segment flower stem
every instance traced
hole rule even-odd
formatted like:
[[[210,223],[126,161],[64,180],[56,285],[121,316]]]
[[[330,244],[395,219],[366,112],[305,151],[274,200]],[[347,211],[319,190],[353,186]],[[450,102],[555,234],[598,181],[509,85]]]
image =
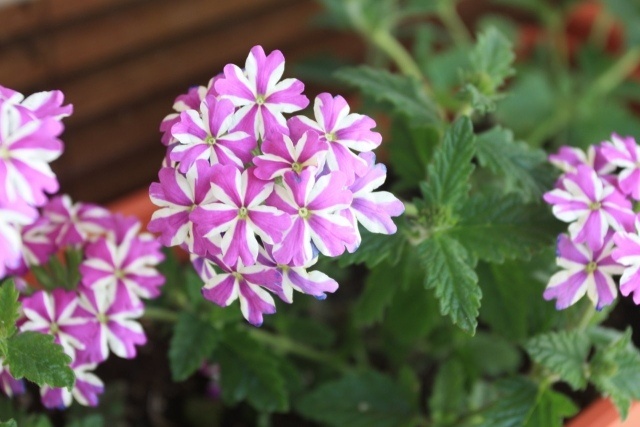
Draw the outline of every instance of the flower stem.
[[[438,16],[451,35],[452,38],[456,45],[461,46],[471,45],[472,39],[465,25],[461,19],[456,9],[456,2],[442,1],[438,10]]]
[[[317,362],[325,364],[339,371],[343,372],[350,371],[352,368],[343,361],[327,353],[321,353],[314,349],[298,343],[285,336],[273,334],[261,329],[252,328],[248,331],[252,338],[267,345],[280,352],[299,356]]]
[[[143,319],[145,319],[170,323],[175,323],[178,319],[178,314],[174,311],[159,307],[146,306],[143,316]]]

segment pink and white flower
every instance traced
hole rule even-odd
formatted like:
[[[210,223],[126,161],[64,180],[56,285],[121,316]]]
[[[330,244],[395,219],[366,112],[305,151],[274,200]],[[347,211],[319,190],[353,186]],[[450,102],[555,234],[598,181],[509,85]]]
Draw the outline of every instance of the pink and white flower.
[[[242,172],[232,166],[214,165],[211,177],[211,186],[215,197],[218,201],[200,206],[194,210],[191,216],[199,231],[204,237],[219,240],[219,236],[224,233],[220,241],[223,262],[228,265],[234,265],[239,258],[244,265],[254,265],[258,253],[259,244],[256,236],[260,237],[263,243],[272,244],[279,243],[291,222],[289,216],[274,207],[262,204],[272,192],[275,184],[255,178],[252,168]]]
[[[292,224],[281,243],[275,245],[273,253],[275,259],[279,264],[301,266],[307,264],[315,257],[314,247],[326,256],[339,256],[345,251],[345,245],[352,245],[356,240],[355,231],[347,219],[337,214],[337,212],[348,208],[352,201],[352,193],[345,188],[346,176],[340,172],[333,172],[316,179],[314,167],[302,170],[299,175],[293,172],[288,172],[284,175],[283,186],[276,186],[273,194],[267,199],[267,203],[291,215]]]
[[[201,102],[209,94],[217,96],[213,87],[213,83],[216,78],[214,77],[209,82],[209,86],[196,86],[192,87],[184,94],[179,95],[174,101],[173,108],[175,112],[168,115],[163,119],[160,125],[160,130],[162,133],[161,141],[164,145],[168,146],[177,142],[171,133],[171,130],[174,125],[180,121],[180,113],[189,109],[198,110]]]
[[[41,401],[46,408],[53,409],[64,409],[70,406],[74,399],[81,405],[94,407],[98,405],[98,396],[104,392],[104,384],[93,372],[98,364],[88,362],[85,357],[81,356],[70,365],[74,372],[76,379],[72,390],[70,391],[65,388],[55,388],[45,385],[40,389]]]
[[[369,117],[361,114],[350,113],[350,109],[345,99],[341,96],[332,97],[329,93],[322,93],[316,97],[314,104],[315,121],[305,116],[297,116],[289,120],[289,126],[293,132],[301,133],[305,130],[312,130],[318,133],[321,141],[327,141],[329,148],[326,160],[328,168],[332,171],[340,171],[346,174],[348,184],[352,183],[355,177],[363,175],[367,169],[367,162],[352,151],[363,152],[368,152],[378,147],[382,140],[380,133],[371,131],[376,125],[375,121]]]
[[[614,244],[612,231],[606,237],[602,247],[594,251],[586,245],[577,243],[564,234],[559,236],[557,250],[558,256],[555,262],[564,269],[552,276],[543,295],[546,300],[556,299],[556,309],[562,309],[567,308],[575,303],[586,294],[598,309],[611,304],[617,295],[617,288],[612,276],[621,274],[624,268],[611,256]]]
[[[261,147],[263,154],[254,157],[253,162],[256,166],[255,172],[255,176],[263,180],[272,180],[278,177],[283,176],[285,172],[290,171],[297,173],[308,167],[314,167],[321,171],[325,159],[328,146],[326,142],[320,140],[317,133],[312,131],[306,131],[300,136],[289,135],[279,132],[272,132],[267,135]]]
[[[217,81],[214,86],[222,99],[228,99],[232,101],[234,106],[239,108],[235,115],[238,128],[257,138],[263,138],[267,130],[276,130],[281,129],[286,132],[286,121],[282,113],[292,113],[306,108],[309,103],[308,98],[302,94],[305,85],[299,80],[290,78],[280,81],[284,71],[285,60],[283,54],[278,50],[273,51],[267,56],[261,46],[255,46],[251,50],[245,64],[245,71],[233,64],[226,65],[224,69],[224,77]]]
[[[28,110],[29,116],[38,119],[53,118],[59,120],[72,114],[74,108],[70,104],[63,106],[64,96],[62,92],[58,90],[39,92],[33,94],[25,98],[24,95],[16,91],[0,86],[0,101],[5,100],[22,108]]]
[[[544,200],[548,203],[553,205],[553,213],[560,220],[571,223],[568,228],[572,239],[579,243],[585,243],[593,250],[597,250],[602,247],[605,236],[609,229],[620,231],[629,230],[633,225],[634,215],[631,209],[631,203],[612,186],[607,184],[600,179],[592,168],[583,165],[577,167],[576,173],[567,173],[562,180],[563,189],[557,188],[544,194]]]
[[[68,195],[62,195],[51,198],[43,208],[42,215],[51,225],[50,240],[58,247],[69,245],[80,245],[86,242],[104,234],[109,228],[112,222],[112,217],[110,212],[106,209],[97,205],[85,203],[73,203],[71,199]]]
[[[339,213],[349,220],[356,233],[356,241],[346,248],[353,253],[361,243],[361,237],[358,227],[358,222],[370,232],[384,234],[394,234],[398,229],[391,218],[401,215],[404,211],[404,205],[392,193],[385,191],[373,191],[382,185],[386,178],[386,168],[384,164],[375,164],[375,153],[367,152],[359,155],[367,162],[368,170],[361,176],[356,178],[353,184],[347,188],[353,193],[353,201],[349,207]]]
[[[605,141],[602,146],[602,154],[612,165],[622,168],[618,175],[618,186],[625,195],[629,195],[635,200],[640,200],[640,148],[633,137],[621,137],[614,133],[611,138],[611,142]]]
[[[179,170],[184,174],[199,159],[207,159],[211,165],[216,164],[233,165],[241,169],[250,161],[252,156],[251,152],[256,146],[256,139],[245,132],[231,129],[235,126],[234,114],[235,108],[231,101],[223,99],[219,100],[209,94],[201,103],[198,110],[192,109],[181,112],[180,121],[173,126],[171,132],[178,143],[171,147],[170,158],[179,163]]]
[[[34,209],[24,204],[15,204],[13,205],[0,202],[0,279],[4,277],[9,271],[19,269],[22,263],[23,247],[21,232],[22,227],[31,224],[34,220],[37,213]]]
[[[568,172],[572,173],[576,172],[577,167],[581,165],[587,165],[594,169],[599,176],[607,175],[615,170],[615,165],[609,162],[603,154],[603,148],[593,145],[588,148],[586,154],[581,148],[566,146],[562,146],[559,150],[557,154],[548,155],[549,162],[565,173]]]
[[[620,291],[622,295],[627,296],[633,293],[633,300],[635,304],[640,305],[640,218],[637,217],[635,223],[635,230],[632,232],[619,232],[614,236],[614,240],[616,247],[612,254],[614,259],[625,267],[620,280]]]
[[[22,395],[25,391],[25,386],[23,380],[16,380],[12,375],[10,371],[10,367],[4,364],[4,359],[0,357],[0,390],[7,396],[11,398],[15,395]]]

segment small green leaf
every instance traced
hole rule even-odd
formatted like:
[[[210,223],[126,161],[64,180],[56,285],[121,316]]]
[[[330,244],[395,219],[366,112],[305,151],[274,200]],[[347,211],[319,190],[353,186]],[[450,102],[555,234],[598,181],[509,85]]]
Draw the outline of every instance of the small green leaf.
[[[442,426],[450,425],[457,420],[466,408],[466,399],[467,391],[465,386],[466,376],[464,367],[460,361],[456,359],[449,359],[438,368],[432,391],[428,404],[431,416],[435,426]]]
[[[62,346],[54,343],[54,337],[50,335],[28,331],[13,336],[7,341],[8,347],[6,360],[10,367],[12,375],[17,379],[24,377],[40,386],[47,384],[52,387],[64,387],[72,389],[75,379],[74,371],[69,367],[72,359],[64,351]]]
[[[386,143],[389,148],[389,160],[394,173],[400,178],[398,183],[394,183],[394,188],[409,189],[413,189],[417,187],[419,183],[427,177],[427,167],[431,160],[435,149],[439,144],[441,137],[439,130],[432,126],[417,126],[413,123],[409,123],[405,120],[398,119],[393,121],[391,129],[391,137]]]
[[[220,382],[223,400],[230,405],[246,399],[254,407],[259,411],[270,412],[279,412],[288,411],[289,401],[286,384],[279,367],[281,361],[276,356],[262,348],[259,343],[252,339],[245,333],[238,331],[227,331],[221,343],[215,351],[213,357],[220,365]]]
[[[530,148],[527,144],[521,141],[514,141],[513,134],[510,130],[497,126],[478,135],[477,140],[477,158],[481,165],[488,168],[497,175],[499,175],[505,192],[516,193],[526,201],[539,200],[541,196],[552,184],[555,174],[550,170],[546,161],[546,155],[543,150]]]
[[[603,395],[610,397],[620,413],[621,417],[625,419],[632,401],[640,399],[640,361],[640,354],[631,342],[631,328],[623,334],[616,333],[608,334],[600,332],[596,338],[596,345],[597,349],[591,363],[591,380]],[[594,328],[598,331],[605,328]]]
[[[0,288],[0,340],[4,340],[7,339],[17,331],[15,324],[19,316],[20,304],[18,301],[19,294],[12,280],[7,280]],[[0,346],[1,348],[5,346]]]
[[[338,71],[335,75],[337,79],[345,83],[358,88],[361,92],[377,101],[390,103],[396,112],[421,126],[438,123],[439,120],[435,105],[425,91],[424,87],[417,79],[407,76],[392,74],[385,70],[375,69],[365,66],[345,68]]]
[[[450,316],[454,324],[458,325],[464,331],[473,335],[475,332],[482,294],[480,288],[477,284],[478,278],[474,270],[472,261],[465,248],[456,240],[445,235],[436,234],[422,242],[417,249],[426,272],[425,287],[435,289],[435,294],[439,301],[441,314]]]
[[[18,427],[18,426],[17,422],[13,419],[9,419],[9,420],[0,422],[0,427]]]
[[[386,260],[392,264],[397,263],[406,243],[406,237],[403,231],[404,224],[400,218],[399,223],[399,228],[395,234],[388,235],[372,233],[363,228],[361,232],[362,241],[357,251],[350,253],[345,252],[338,260],[338,266],[345,267],[354,264],[365,264],[369,269],[373,268],[383,261]]]
[[[173,381],[181,381],[187,378],[195,372],[202,364],[205,359],[210,356],[212,352],[218,343],[220,334],[209,322],[205,322],[189,312],[181,312],[175,325],[169,349],[169,358]]]
[[[478,332],[473,338],[469,339],[467,343],[458,350],[459,357],[465,364],[466,368],[474,379],[487,376],[496,377],[502,375],[515,373],[521,365],[522,358],[520,349],[505,339],[495,334],[491,334],[484,332]]]
[[[456,209],[466,198],[469,188],[469,178],[475,167],[471,161],[475,154],[475,144],[472,124],[468,117],[461,117],[452,124],[445,134],[443,143],[434,154],[433,161],[428,170],[428,182],[422,187],[425,198],[430,205],[436,207],[448,206]]]
[[[529,259],[535,252],[552,245],[561,229],[561,225],[552,216],[546,206],[541,204],[525,205],[519,197],[513,194],[502,197],[493,194],[488,196],[482,195],[477,195],[469,199],[462,207],[460,220],[452,227],[442,232],[457,240],[471,253],[481,259],[489,262],[500,263],[507,259]]]
[[[388,377],[373,371],[367,371],[357,374],[350,374],[338,380],[325,383],[302,397],[296,406],[297,411],[307,418],[330,426],[343,427],[396,427],[412,425],[412,419],[417,415],[417,411],[412,403],[411,398],[405,390]]]
[[[582,389],[586,386],[588,381],[587,374],[587,358],[591,345],[589,338],[583,332],[577,331],[559,331],[536,336],[530,339],[525,345],[526,350],[534,361],[545,367],[565,381],[570,384],[573,389]]]
[[[390,306],[394,297],[400,288],[400,284],[397,283],[398,273],[398,268],[395,268],[387,263],[382,263],[370,271],[365,282],[365,286],[363,291],[356,303],[353,310],[354,320],[357,326],[368,326],[382,319],[385,309]]]

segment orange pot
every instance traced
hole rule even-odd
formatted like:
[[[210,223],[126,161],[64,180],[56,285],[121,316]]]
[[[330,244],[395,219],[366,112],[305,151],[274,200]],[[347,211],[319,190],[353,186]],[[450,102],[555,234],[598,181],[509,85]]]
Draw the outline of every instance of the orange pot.
[[[620,418],[618,413],[611,401],[607,399],[599,399],[584,410],[576,417],[567,423],[566,427],[636,427],[640,426],[640,402],[635,402],[631,407],[627,419],[623,422]]]

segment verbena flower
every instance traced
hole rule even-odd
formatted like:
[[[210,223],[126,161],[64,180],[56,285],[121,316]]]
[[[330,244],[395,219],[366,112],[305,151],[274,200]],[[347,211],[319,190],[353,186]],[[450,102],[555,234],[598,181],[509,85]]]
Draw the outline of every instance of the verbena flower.
[[[51,198],[43,208],[42,215],[51,225],[50,238],[53,243],[58,247],[69,245],[81,245],[89,240],[105,233],[111,224],[112,218],[111,213],[106,209],[97,205],[85,203],[74,203],[68,195],[62,195]]]
[[[244,164],[250,161],[252,156],[251,152],[256,146],[256,139],[245,132],[231,129],[235,126],[234,115],[235,108],[231,101],[223,99],[219,100],[209,94],[202,102],[197,110],[191,109],[181,113],[179,122],[172,127],[171,133],[178,142],[170,148],[170,159],[179,162],[179,170],[184,174],[199,159],[206,159],[212,164],[221,164],[234,165],[242,170]]]
[[[385,191],[373,191],[382,185],[386,178],[386,167],[382,164],[375,164],[375,154],[371,152],[359,154],[366,162],[368,169],[362,176],[356,178],[354,182],[347,188],[353,193],[353,199],[351,204],[347,209],[340,211],[341,215],[348,219],[356,233],[356,239],[353,244],[348,245],[347,249],[351,252],[355,251],[361,243],[361,236],[358,229],[358,223],[362,225],[370,232],[384,234],[394,234],[398,229],[391,218],[401,215],[404,211],[404,205],[392,193]]]
[[[612,303],[618,293],[612,275],[622,274],[623,268],[612,256],[612,252],[614,244],[613,233],[609,232],[606,237],[601,248],[594,251],[586,245],[577,243],[564,234],[559,236],[557,250],[557,265],[564,269],[552,276],[543,295],[546,300],[556,299],[556,309],[563,309],[572,305],[585,295],[600,309]]]
[[[200,106],[201,101],[209,94],[217,96],[213,87],[214,78],[209,81],[209,86],[196,86],[192,87],[184,94],[179,95],[174,101],[173,108],[175,112],[168,115],[162,120],[159,129],[162,133],[161,141],[164,145],[168,146],[177,142],[171,133],[171,130],[174,125],[180,121],[180,113],[190,109],[198,110]]]
[[[602,155],[613,165],[622,169],[617,175],[617,182],[618,186],[623,193],[630,196],[636,200],[640,200],[640,148],[633,137],[621,137],[614,133],[611,138],[611,142],[607,141],[602,144]]]
[[[64,409],[70,406],[74,400],[84,406],[89,406],[94,407],[98,405],[98,395],[102,394],[104,390],[104,383],[92,372],[98,365],[87,361],[86,357],[79,355],[77,359],[72,362],[71,366],[75,375],[75,382],[71,391],[65,388],[55,388],[45,385],[40,389],[41,399],[44,406],[50,409]]]
[[[320,140],[318,134],[313,131],[306,131],[299,135],[289,135],[279,132],[272,132],[267,135],[261,146],[262,154],[253,158],[253,162],[256,166],[254,173],[256,177],[265,180],[272,180],[283,175],[288,171],[299,173],[306,168],[311,167],[321,170],[324,163],[328,147],[327,143]]]
[[[340,172],[332,172],[317,179],[314,175],[315,169],[310,167],[299,174],[288,172],[284,175],[283,186],[276,186],[274,191],[267,201],[269,205],[274,206],[290,215],[292,224],[281,243],[274,246],[273,255],[278,262],[287,265],[291,263],[297,266],[305,265],[315,257],[314,248],[326,256],[339,256],[345,251],[345,245],[352,245],[356,240],[355,231],[347,219],[337,214],[338,211],[348,208],[352,201],[352,193],[345,188],[346,176]]]
[[[0,202],[0,279],[6,276],[9,271],[19,269],[21,265],[23,254],[22,250],[23,246],[21,232],[22,227],[31,224],[34,220],[35,211],[27,205],[23,204],[12,205]]]
[[[619,232],[614,236],[614,240],[616,247],[613,252],[613,258],[625,267],[620,280],[620,291],[622,295],[627,296],[633,293],[633,299],[634,303],[640,305],[640,221],[637,216],[635,223],[635,230],[631,232]]]
[[[549,162],[564,172],[576,172],[578,166],[583,165],[589,166],[594,169],[599,176],[609,174],[615,170],[615,165],[609,162],[603,154],[603,147],[593,145],[588,148],[586,154],[581,148],[566,146],[562,146],[556,154],[552,154],[548,156]]]
[[[61,119],[70,115],[73,111],[72,105],[62,105],[64,101],[64,96],[62,92],[57,90],[38,92],[31,95],[25,98],[24,95],[16,91],[0,86],[0,100],[5,100],[23,109],[28,111],[28,115],[34,118],[39,119],[48,118]]]
[[[234,265],[239,258],[246,266],[254,264],[258,253],[259,244],[255,236],[259,236],[264,243],[273,244],[281,241],[284,233],[289,227],[291,221],[285,213],[271,206],[262,204],[273,191],[274,184],[254,177],[252,168],[241,173],[232,166],[215,165],[212,167],[211,186],[216,202],[201,205],[194,210],[191,217],[196,224],[200,233],[207,238],[211,236],[216,240],[220,240],[220,244],[223,262],[228,265]],[[220,239],[220,233],[225,233]]]
[[[340,171],[346,174],[348,183],[352,183],[355,177],[362,175],[366,172],[367,166],[365,160],[352,151],[363,152],[371,151],[380,145],[382,138],[378,132],[371,131],[376,125],[375,121],[367,116],[350,112],[349,106],[344,98],[340,96],[333,97],[328,93],[322,93],[315,98],[314,109],[315,120],[302,116],[296,116],[289,121],[290,128],[297,133],[301,133],[305,130],[312,130],[318,132],[321,141],[326,141],[329,147],[326,160],[327,165],[331,171]]]
[[[571,236],[577,243],[586,243],[593,251],[602,247],[605,236],[610,228],[619,231],[630,229],[633,225],[634,214],[631,210],[631,203],[614,187],[603,182],[597,175],[593,169],[587,166],[578,166],[576,172],[566,174],[562,182],[564,189],[557,188],[544,194],[544,200],[548,203],[553,205],[553,213],[560,220],[571,223],[568,228]]]
[[[11,397],[25,393],[25,386],[23,380],[16,380],[12,375],[10,371],[10,367],[4,364],[5,361],[4,358],[0,358],[0,389],[6,396]]]
[[[286,121],[282,113],[292,113],[306,108],[309,103],[308,98],[302,94],[305,85],[299,80],[290,78],[280,81],[284,71],[285,60],[283,55],[278,49],[266,55],[261,46],[256,46],[251,49],[246,61],[244,71],[234,64],[229,64],[224,67],[224,77],[217,81],[214,86],[222,99],[228,99],[232,101],[234,106],[239,108],[235,116],[238,123],[238,128],[252,135],[256,138],[263,138],[267,129],[286,129]]]
[[[277,270],[268,266],[257,264],[245,267],[240,259],[235,266],[227,266],[220,260],[215,261],[216,266],[221,269],[222,273],[211,274],[216,270],[211,266],[205,266],[212,261],[202,259],[200,262],[205,264],[200,270],[202,274],[207,274],[202,293],[205,298],[222,307],[226,307],[236,300],[240,301],[241,312],[247,321],[256,326],[260,326],[263,322],[263,314],[271,314],[275,312],[275,304],[273,298],[264,288],[276,293],[281,293],[282,275]]]

